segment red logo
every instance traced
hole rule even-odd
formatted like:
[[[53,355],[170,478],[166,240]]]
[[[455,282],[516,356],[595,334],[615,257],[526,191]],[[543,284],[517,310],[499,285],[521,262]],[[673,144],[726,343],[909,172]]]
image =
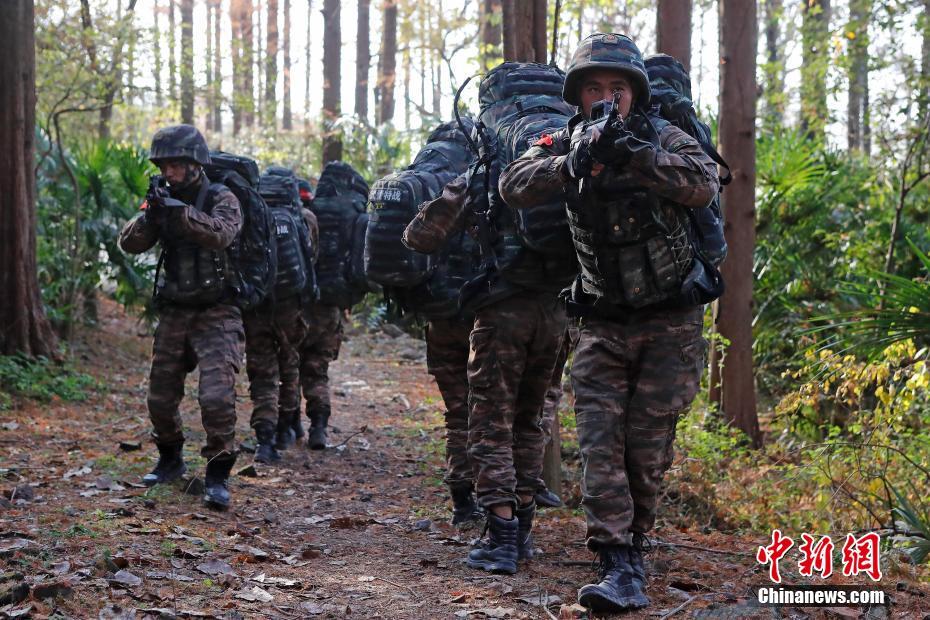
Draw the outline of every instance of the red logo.
[[[781,583],[781,578],[779,570],[779,561],[788,551],[794,544],[793,540],[789,537],[782,536],[781,531],[777,529],[772,532],[772,543],[768,546],[758,548],[756,559],[761,564],[770,564],[770,579],[775,583]]]
[[[829,536],[822,537],[815,545],[813,537],[806,533],[801,534],[804,543],[798,547],[804,557],[799,563],[799,571],[802,576],[813,576],[814,571],[819,572],[822,578],[827,578],[831,576],[833,572],[833,558],[832,553],[835,546]]]
[[[842,549],[843,567],[843,576],[854,576],[864,572],[874,581],[879,581],[882,576],[879,559],[879,535],[873,531],[858,538],[848,533]]]
[[[856,576],[863,572],[876,582],[882,578],[880,563],[880,537],[878,533],[870,532],[858,537],[848,533],[842,548],[842,574],[847,577]],[[802,542],[798,548],[802,557],[798,563],[799,575],[813,577],[815,572],[825,579],[833,575],[833,553],[835,546],[830,536],[824,536],[815,542],[815,536],[804,532],[801,536]],[[770,545],[758,547],[756,558],[761,565],[769,564],[769,577],[773,583],[782,583],[778,563],[794,545],[794,541],[776,529],[772,533],[772,541]]]
[[[553,146],[553,140],[552,136],[548,134],[543,134],[533,145],[542,146]]]

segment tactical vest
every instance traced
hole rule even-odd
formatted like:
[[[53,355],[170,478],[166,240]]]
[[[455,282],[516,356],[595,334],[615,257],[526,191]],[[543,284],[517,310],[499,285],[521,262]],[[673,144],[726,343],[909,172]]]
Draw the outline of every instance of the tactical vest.
[[[185,240],[163,236],[161,240],[162,250],[156,269],[155,300],[185,306],[208,306],[228,298],[229,289],[235,285],[235,277],[227,250],[213,250]],[[223,185],[209,183],[205,178],[193,207],[210,214],[215,196],[225,189]]]

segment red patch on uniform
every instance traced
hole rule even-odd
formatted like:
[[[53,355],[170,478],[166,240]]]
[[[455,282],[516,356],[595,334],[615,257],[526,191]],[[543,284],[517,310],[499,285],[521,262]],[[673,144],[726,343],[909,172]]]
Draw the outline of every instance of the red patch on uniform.
[[[140,210],[143,211],[147,210],[149,205],[148,205],[147,201],[143,201],[143,202],[140,206]]]
[[[553,140],[552,136],[548,134],[543,134],[533,145],[542,146],[553,146]]]

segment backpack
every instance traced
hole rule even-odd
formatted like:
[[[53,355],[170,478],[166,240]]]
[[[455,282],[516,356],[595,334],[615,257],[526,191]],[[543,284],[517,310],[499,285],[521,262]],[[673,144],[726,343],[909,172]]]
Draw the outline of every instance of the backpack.
[[[301,206],[299,188],[296,176],[287,176],[267,171],[260,177],[258,189],[259,193],[269,206],[278,206],[298,208]]]
[[[238,285],[237,304],[245,311],[260,305],[274,286],[277,267],[277,254],[274,239],[274,223],[271,213],[257,191],[259,176],[258,164],[253,159],[220,151],[211,151],[212,163],[203,167],[209,180],[226,186],[239,200],[242,219],[242,229],[230,248],[230,254],[237,273]]]
[[[412,164],[403,170],[389,175],[375,182],[369,194],[369,206],[370,216],[365,245],[365,272],[369,280],[385,287],[406,289],[420,285],[430,278],[436,266],[436,256],[417,252],[406,247],[402,242],[403,231],[418,212],[421,205],[436,198],[446,184],[465,171],[469,161],[466,138],[451,121],[434,130],[425,146],[419,151]]]
[[[296,175],[288,169],[277,166],[271,166],[260,177],[259,192],[268,206],[274,221],[276,249],[278,259],[276,281],[273,291],[273,299],[282,300],[304,293],[308,289],[312,290],[314,281],[312,262],[312,251],[309,246],[309,232],[303,218],[300,214],[300,200]]]
[[[710,128],[698,118],[692,103],[690,77],[678,60],[665,54],[657,54],[644,59],[650,83],[651,95],[650,104],[651,112],[679,128],[697,140],[707,155],[726,171],[720,179],[721,189],[733,179],[728,165],[715,149]],[[724,220],[719,193],[706,209],[689,209],[694,235],[693,245],[716,267],[720,265],[726,257],[728,248],[724,233]]]
[[[347,309],[359,302],[370,289],[359,271],[364,273],[363,260],[361,270],[358,265],[359,252],[355,251],[356,267],[352,266],[353,248],[360,245],[363,254],[365,244],[359,242],[360,231],[367,230],[366,209],[369,187],[359,173],[346,163],[337,161],[327,163],[321,174],[315,195],[309,209],[317,216],[319,227],[319,255],[316,271],[321,303]]]

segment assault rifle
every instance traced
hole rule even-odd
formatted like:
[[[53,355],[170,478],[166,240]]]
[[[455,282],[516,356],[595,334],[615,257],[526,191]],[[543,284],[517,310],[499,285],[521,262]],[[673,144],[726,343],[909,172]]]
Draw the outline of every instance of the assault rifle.
[[[573,147],[584,138],[588,140],[588,155],[594,163],[611,163],[616,158],[612,153],[615,141],[629,133],[619,109],[620,93],[616,92],[611,99],[596,102],[592,105],[591,120],[579,124],[575,129],[571,137],[571,143]],[[583,189],[584,179],[580,179],[579,184],[579,190]]]
[[[164,176],[160,175],[153,175],[150,179],[148,191],[145,198],[149,208],[153,210],[153,214],[160,212],[163,208],[182,208],[188,206],[185,202],[172,198],[169,193],[167,187],[167,182]]]

